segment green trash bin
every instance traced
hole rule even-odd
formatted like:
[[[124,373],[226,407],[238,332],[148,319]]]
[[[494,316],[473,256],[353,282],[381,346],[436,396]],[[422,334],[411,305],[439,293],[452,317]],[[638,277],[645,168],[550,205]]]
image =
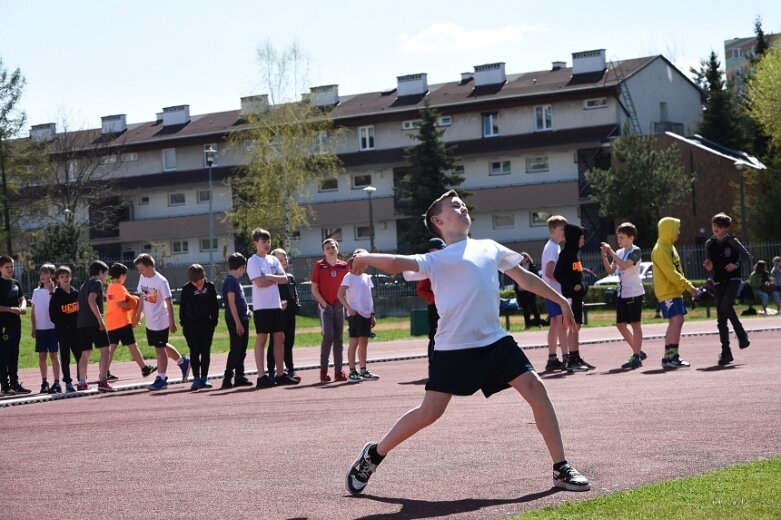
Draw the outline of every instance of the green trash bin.
[[[428,316],[428,309],[412,309],[410,312],[410,334],[413,336],[417,336],[428,335],[429,331]]]

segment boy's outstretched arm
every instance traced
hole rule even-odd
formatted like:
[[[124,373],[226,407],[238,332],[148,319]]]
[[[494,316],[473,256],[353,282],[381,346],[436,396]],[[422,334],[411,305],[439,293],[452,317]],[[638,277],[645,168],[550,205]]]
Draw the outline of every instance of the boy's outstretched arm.
[[[356,262],[360,267],[371,266],[391,274],[394,274],[403,271],[419,271],[418,265],[412,256],[370,253],[364,253],[355,256],[353,261],[355,266]]]
[[[567,329],[572,329],[577,327],[569,302],[542,279],[517,265],[514,267],[505,271],[505,274],[518,283],[522,289],[538,295],[557,303],[562,309],[564,324]]]

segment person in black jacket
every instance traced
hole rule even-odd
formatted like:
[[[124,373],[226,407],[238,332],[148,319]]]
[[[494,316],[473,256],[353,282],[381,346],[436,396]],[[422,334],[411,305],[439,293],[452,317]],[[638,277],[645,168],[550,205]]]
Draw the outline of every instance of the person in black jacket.
[[[583,360],[579,353],[579,329],[583,322],[583,299],[586,293],[586,289],[583,277],[583,266],[578,257],[578,253],[585,243],[585,230],[579,226],[566,224],[564,228],[565,241],[554,270],[554,278],[561,284],[562,294],[570,303],[577,325],[568,332],[567,339],[569,347],[569,354],[564,361],[565,369],[569,371],[584,371],[594,367]]]
[[[527,330],[532,327],[541,327],[542,323],[536,301],[536,296],[534,293],[521,289],[517,283],[513,283],[516,296],[516,300],[523,313],[524,319],[524,328]],[[530,255],[525,251],[520,253],[523,258],[521,263],[521,267],[538,276],[539,269],[534,263]],[[532,316],[535,318],[532,320]]]
[[[747,348],[750,344],[748,336],[734,309],[734,304],[742,279],[742,265],[751,265],[751,257],[749,253],[736,237],[729,232],[732,221],[731,217],[723,213],[718,213],[712,219],[712,226],[713,236],[708,239],[705,244],[705,257],[704,266],[706,270],[713,273],[713,281],[715,288],[715,299],[717,310],[717,326],[719,333],[721,345],[721,353],[717,363],[722,366],[733,362],[733,357],[730,346],[730,340],[727,320],[731,323],[738,340],[739,349]]]
[[[190,281],[182,287],[179,314],[180,323],[191,354],[191,365],[193,376],[192,390],[213,387],[208,381],[208,373],[210,362],[210,354],[214,332],[218,323],[219,313],[219,308],[216,289],[212,282],[206,280],[204,268],[199,264],[192,264],[188,269],[188,277]]]
[[[288,280],[288,284],[278,284],[279,293],[283,308],[284,334],[284,363],[288,376],[298,381],[301,380],[300,376],[296,375],[293,360],[293,349],[295,341],[296,317],[300,309],[300,305],[299,298],[296,287],[297,283],[293,274],[288,271],[288,256],[285,250],[278,248],[270,252],[279,260],[282,267],[285,271]],[[267,349],[267,365],[270,379],[275,379],[275,374],[273,352],[271,345],[271,340]]]
[[[72,272],[68,266],[59,266],[55,273],[57,287],[55,289],[49,304],[49,315],[55,326],[55,331],[60,347],[60,361],[62,374],[66,392],[71,393],[76,391],[70,372],[70,357],[72,352],[77,373],[77,382],[79,378],[78,365],[80,354],[77,326],[78,300],[78,290],[71,286]]]

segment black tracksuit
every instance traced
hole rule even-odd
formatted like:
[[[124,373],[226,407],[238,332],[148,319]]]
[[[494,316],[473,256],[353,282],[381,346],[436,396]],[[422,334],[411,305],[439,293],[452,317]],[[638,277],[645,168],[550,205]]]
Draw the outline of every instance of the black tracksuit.
[[[583,268],[578,256],[580,248],[579,244],[580,238],[584,233],[583,227],[567,224],[564,229],[565,235],[565,241],[554,270],[554,278],[561,284],[563,297],[571,299],[571,307],[577,323],[582,324],[583,308],[583,299],[586,293],[586,289],[582,274]],[[580,290],[575,290],[576,285],[580,285]]]
[[[67,292],[57,286],[52,296],[49,306],[49,315],[55,326],[55,331],[60,347],[60,357],[63,380],[66,384],[72,382],[70,371],[70,356],[72,352],[77,369],[77,379],[78,377],[78,363],[81,353],[79,346],[77,324],[77,318],[79,305],[78,300],[79,291],[73,287]]]
[[[207,280],[200,291],[190,282],[183,286],[179,308],[179,317],[181,326],[191,354],[191,365],[194,378],[207,377],[210,364],[210,354],[214,332],[218,323],[219,313],[219,307],[215,285]]]
[[[727,325],[727,320],[731,323],[740,343],[747,342],[747,334],[734,309],[734,302],[741,284],[742,276],[742,266],[751,264],[751,257],[748,251],[733,234],[728,234],[720,241],[714,235],[705,242],[705,257],[713,263],[713,279],[715,286],[715,292],[714,296],[717,308],[717,324],[722,350],[730,350],[729,331]],[[730,264],[737,264],[738,268],[732,271],[727,271],[726,266]]]

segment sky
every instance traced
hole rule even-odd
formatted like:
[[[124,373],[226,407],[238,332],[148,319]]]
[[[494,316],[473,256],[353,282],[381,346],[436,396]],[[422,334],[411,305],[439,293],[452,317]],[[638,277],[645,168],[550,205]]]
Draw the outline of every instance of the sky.
[[[755,17],[762,16],[764,32],[781,32],[781,3],[777,0],[661,0],[638,2],[607,0],[575,1],[479,0],[396,0],[392,2],[341,0],[322,1],[204,0],[71,0],[0,0],[0,56],[6,69],[20,68],[27,81],[19,107],[27,114],[27,125],[66,122],[70,129],[100,127],[100,116],[126,113],[128,123],[151,121],[163,107],[188,104],[192,115],[238,109],[243,96],[263,94],[256,55],[258,47],[268,43],[280,50],[295,43],[305,52],[309,63],[306,87],[338,83],[340,95],[394,89],[397,76],[427,72],[429,84],[456,81],[476,65],[505,61],[507,74],[549,69],[552,61],[566,61],[571,67],[573,52],[604,48],[609,61],[663,54],[685,72],[715,50],[723,63],[724,39],[752,36]]]

